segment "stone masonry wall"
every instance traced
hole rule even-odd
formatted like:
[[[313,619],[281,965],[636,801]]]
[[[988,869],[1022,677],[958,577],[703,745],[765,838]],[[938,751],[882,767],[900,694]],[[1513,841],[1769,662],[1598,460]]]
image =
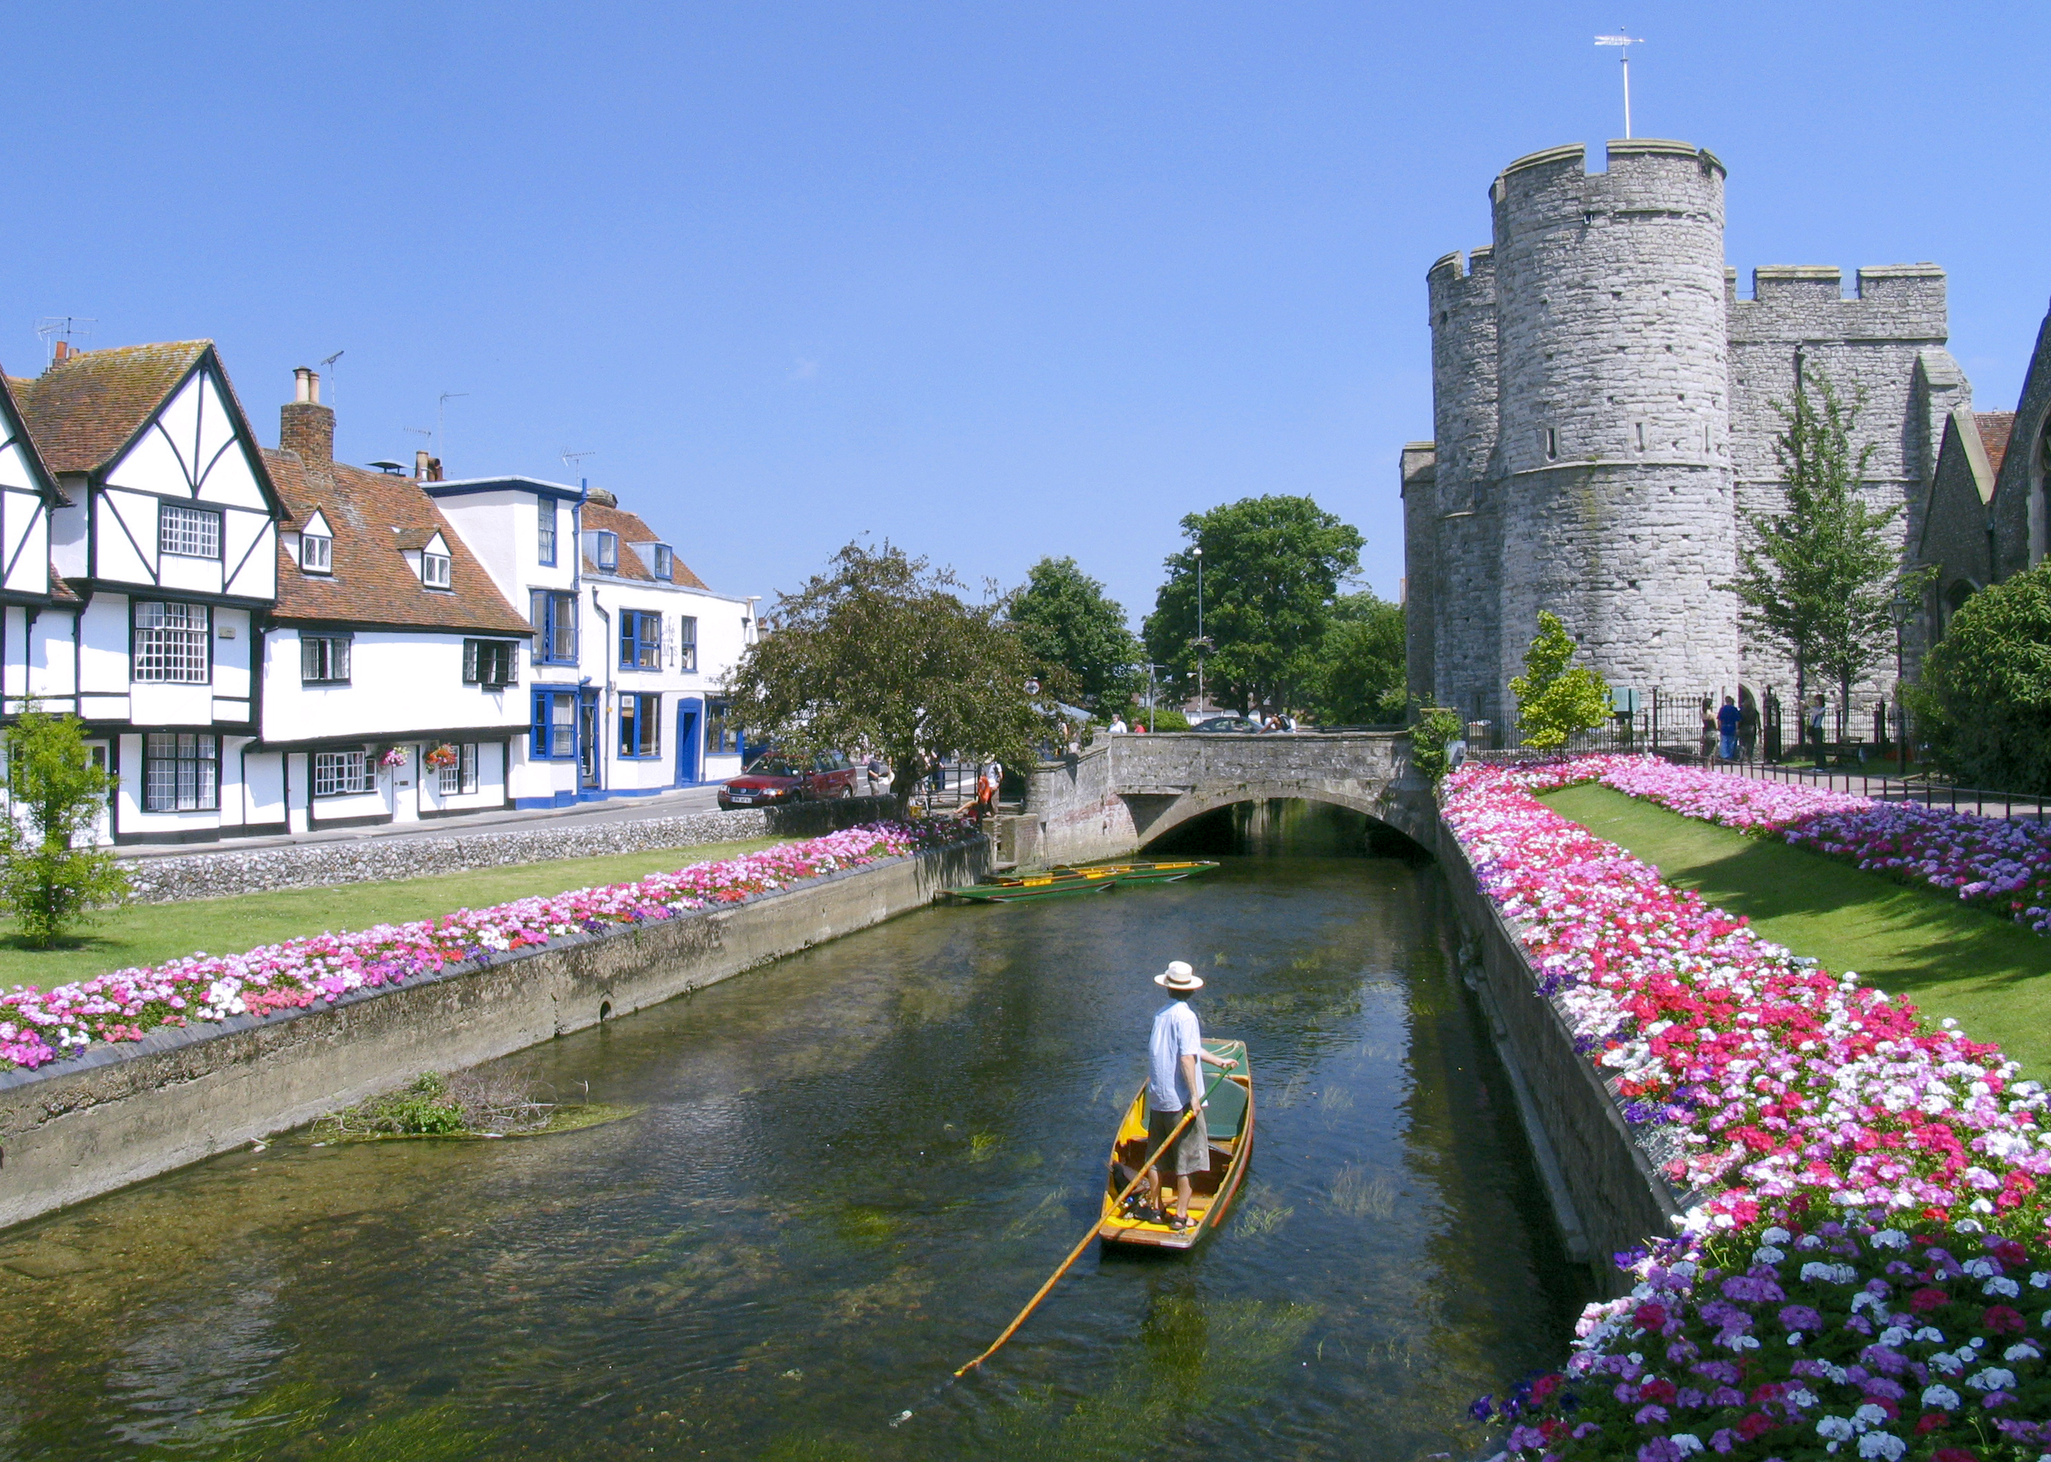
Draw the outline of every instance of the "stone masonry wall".
[[[155,904],[283,889],[411,878],[449,872],[779,836],[810,836],[892,815],[897,805],[889,798],[856,798],[776,808],[694,813],[661,818],[500,831],[481,830],[446,836],[377,837],[246,851],[219,851],[122,860],[135,891],[132,902]]]

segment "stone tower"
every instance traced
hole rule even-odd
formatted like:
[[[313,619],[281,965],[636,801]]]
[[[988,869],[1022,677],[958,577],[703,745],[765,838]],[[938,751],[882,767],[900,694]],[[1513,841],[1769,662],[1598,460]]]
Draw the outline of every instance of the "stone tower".
[[[1735,606],[1718,587],[1735,573],[1723,231],[1723,164],[1688,143],[1637,139],[1609,143],[1606,172],[1589,174],[1581,145],[1551,149],[1516,160],[1492,184],[1493,246],[1440,260],[1429,273],[1437,452],[1427,484],[1406,460],[1406,512],[1429,511],[1437,560],[1423,590],[1434,631],[1427,687],[1471,716],[1502,721],[1514,713],[1506,694],[1544,608],[1560,614],[1594,666],[1615,685],[1693,694],[1735,682],[1740,659]]]

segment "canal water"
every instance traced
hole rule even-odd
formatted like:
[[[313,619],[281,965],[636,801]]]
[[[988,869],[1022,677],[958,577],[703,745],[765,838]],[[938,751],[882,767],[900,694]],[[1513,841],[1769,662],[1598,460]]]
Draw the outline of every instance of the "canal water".
[[[1414,1459],[1472,1450],[1468,1400],[1560,1359],[1587,1281],[1557,1251],[1500,1072],[1439,946],[1436,872],[1367,842],[1360,824],[1274,806],[1190,834],[1241,850],[1205,881],[1024,905],[927,910],[508,1060],[535,1081],[643,1110],[608,1128],[525,1140],[314,1147],[289,1141],[212,1161],[0,1237],[0,1458],[471,1458],[1150,1459],[1199,1445],[1250,1458]],[[984,1374],[947,1386],[948,1372],[986,1345],[1092,1221],[1112,1126],[1139,1083],[1157,970],[1186,958],[1209,982],[1196,1004],[1207,1034],[1246,1039],[1257,1086],[1257,1133],[1248,1192],[1221,1232],[1191,1257],[1145,1260],[1089,1253]]]

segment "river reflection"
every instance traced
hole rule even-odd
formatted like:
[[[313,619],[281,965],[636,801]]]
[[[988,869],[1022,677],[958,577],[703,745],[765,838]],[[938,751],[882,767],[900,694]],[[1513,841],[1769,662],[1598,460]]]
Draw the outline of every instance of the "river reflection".
[[[1413,1458],[1470,1446],[1458,1423],[1471,1396],[1559,1358],[1585,1280],[1557,1255],[1498,1074],[1436,945],[1434,871],[1393,858],[1237,856],[1208,881],[1020,906],[929,910],[513,1059],[537,1078],[647,1110],[615,1127],[527,1141],[274,1148],[226,1157],[0,1237],[0,1454],[9,1457],[542,1458],[1149,1458],[1195,1441],[1262,1458]],[[1197,1006],[1209,1033],[1247,1039],[1257,1080],[1258,1134],[1245,1204],[1195,1257],[1164,1262],[1089,1255],[982,1377],[939,1384],[989,1341],[1090,1222],[1112,1124],[1140,1078],[1154,972],[1179,956],[1210,981]]]

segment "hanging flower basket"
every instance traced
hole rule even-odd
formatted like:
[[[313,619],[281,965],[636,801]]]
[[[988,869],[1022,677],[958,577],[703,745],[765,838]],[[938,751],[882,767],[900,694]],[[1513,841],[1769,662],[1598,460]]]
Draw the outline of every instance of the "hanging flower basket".
[[[388,749],[379,759],[379,766],[384,769],[393,770],[406,766],[410,760],[410,750],[402,746],[395,746]]]
[[[460,752],[456,746],[444,743],[436,746],[427,752],[424,759],[426,766],[438,770],[456,768],[460,761]]]

